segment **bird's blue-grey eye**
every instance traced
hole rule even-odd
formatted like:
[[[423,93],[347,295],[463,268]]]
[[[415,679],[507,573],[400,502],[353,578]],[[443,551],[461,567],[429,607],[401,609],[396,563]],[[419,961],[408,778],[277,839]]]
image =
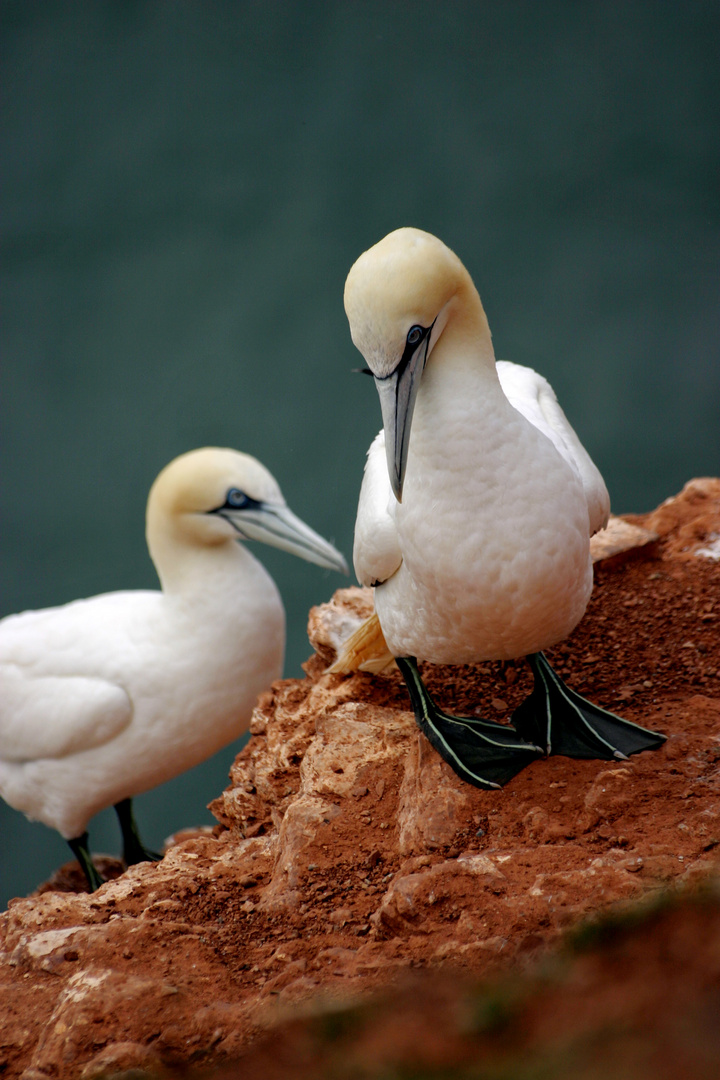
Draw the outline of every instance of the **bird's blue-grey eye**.
[[[424,332],[423,328],[415,324],[409,331],[407,337],[407,343],[410,345],[417,345],[422,339]]]
[[[235,509],[241,509],[247,507],[251,501],[249,497],[242,491],[238,489],[230,489],[227,494],[226,502],[231,507]]]

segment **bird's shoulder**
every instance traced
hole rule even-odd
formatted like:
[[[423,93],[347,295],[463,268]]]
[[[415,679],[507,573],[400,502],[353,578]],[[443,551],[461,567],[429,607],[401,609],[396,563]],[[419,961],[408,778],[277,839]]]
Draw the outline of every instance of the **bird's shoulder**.
[[[74,601],[55,607],[25,611],[0,619],[0,662],[7,661],[30,666],[37,662],[42,665],[43,670],[52,670],[53,658],[73,654],[78,656],[78,664],[92,667],[94,655],[104,655],[135,628],[157,617],[162,606],[162,595],[158,590],[112,592]]]

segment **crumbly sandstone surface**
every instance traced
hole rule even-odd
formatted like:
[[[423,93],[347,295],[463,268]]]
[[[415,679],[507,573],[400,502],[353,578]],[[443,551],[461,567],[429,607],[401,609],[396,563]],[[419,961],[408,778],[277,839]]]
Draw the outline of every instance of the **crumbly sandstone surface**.
[[[399,673],[326,675],[339,643],[373,607],[369,590],[345,589],[310,614],[309,635],[314,651],[305,679],[280,681],[257,702],[249,743],[235,759],[228,788],[211,804],[219,825],[178,836],[161,862],[129,869],[106,859],[104,871],[118,876],[92,895],[85,894],[76,866],[70,863],[29,898],[13,900],[0,919],[0,1077],[99,1078],[134,1069],[133,1076],[162,1076],[190,1065],[211,1069],[259,1053],[251,1075],[275,1076],[269,1046],[283,1047],[283,1033],[310,1004],[361,999],[399,984],[396,1007],[404,1017],[412,1002],[429,1014],[409,1027],[413,1052],[438,1036],[428,1015],[442,1016],[448,985],[529,969],[549,956],[569,929],[589,917],[675,889],[691,889],[714,877],[720,842],[720,480],[701,478],[650,514],[615,519],[612,532],[596,541],[595,589],[586,616],[571,637],[547,655],[567,682],[592,700],[669,736],[662,749],[615,763],[551,758],[533,763],[497,793],[464,785],[417,731]],[[425,667],[423,673],[433,695],[449,711],[506,720],[531,687],[527,666],[522,661],[461,668]],[[707,979],[720,987],[720,955],[705,943],[720,940],[720,905],[703,906],[692,938],[677,946],[679,956],[703,953]],[[673,993],[690,992],[691,962],[674,964]],[[639,960],[627,970],[644,970],[640,942],[670,940],[667,927],[636,940]],[[410,976],[440,979],[429,996],[405,986]]]

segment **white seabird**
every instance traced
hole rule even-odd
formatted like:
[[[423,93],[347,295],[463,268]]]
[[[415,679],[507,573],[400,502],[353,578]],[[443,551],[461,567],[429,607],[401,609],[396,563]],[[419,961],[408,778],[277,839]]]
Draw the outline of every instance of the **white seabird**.
[[[474,284],[458,257],[433,235],[403,227],[361,255],[348,274],[344,299],[353,341],[365,358],[379,394],[384,427],[370,448],[358,507],[353,560],[359,581],[375,587],[375,610],[386,642],[406,680],[419,726],[459,775],[477,786],[498,787],[542,751],[608,759],[659,745],[665,738],[601,710],[565,687],[540,651],[564,639],[582,618],[593,586],[589,536],[606,525],[610,501],[602,478],[570,426],[547,380],[528,368],[495,360],[487,319]],[[514,726],[447,715],[433,703],[419,675],[416,659],[442,664],[462,664],[527,656],[535,677],[535,690],[513,715]]]
[[[0,794],[10,805],[60,832],[76,855],[93,890],[102,881],[90,857],[86,827],[92,815],[114,804],[122,827],[124,856],[127,865],[153,856],[139,842],[130,799],[201,762],[246,731],[257,695],[282,674],[285,639],[285,614],[278,587],[242,541],[259,540],[321,566],[348,573],[344,557],[289,510],[273,476],[255,458],[229,449],[203,448],[177,457],[157,476],[147,503],[147,542],[163,590],[113,592],[54,608],[8,616],[0,622]]]

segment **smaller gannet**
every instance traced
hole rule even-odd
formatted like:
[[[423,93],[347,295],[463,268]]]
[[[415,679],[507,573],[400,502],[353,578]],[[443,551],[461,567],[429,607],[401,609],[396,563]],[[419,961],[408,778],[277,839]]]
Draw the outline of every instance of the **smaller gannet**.
[[[93,890],[103,883],[89,854],[87,822],[97,811],[114,804],[122,831],[124,860],[128,865],[155,856],[141,845],[132,813],[131,798],[196,765],[246,731],[255,700],[282,672],[285,638],[285,612],[276,584],[242,541],[259,540],[327,568],[348,573],[344,557],[289,510],[273,476],[255,458],[229,449],[205,448],[182,455],[165,467],[152,486],[147,505],[146,540],[161,583],[161,591],[128,591],[105,594],[55,608],[12,615],[0,621],[0,794],[11,806],[57,830],[68,841]]]
[[[379,394],[384,427],[369,450],[357,513],[353,561],[359,581],[375,587],[375,610],[384,638],[404,677],[420,729],[460,776],[479,787],[498,787],[543,751],[581,757],[617,758],[662,744],[664,737],[600,709],[565,686],[540,651],[564,639],[581,620],[593,588],[589,536],[606,525],[610,502],[601,476],[569,424],[546,380],[531,369],[495,360],[488,323],[477,290],[461,261],[435,236],[408,227],[394,231],[359,257],[348,274],[344,301],[353,341],[365,358]],[[527,656],[535,678],[533,693],[513,714],[513,726],[445,714],[432,700],[421,679],[415,659],[441,664],[462,664]],[[378,637],[362,626],[349,652]],[[342,657],[331,670],[344,670]]]

